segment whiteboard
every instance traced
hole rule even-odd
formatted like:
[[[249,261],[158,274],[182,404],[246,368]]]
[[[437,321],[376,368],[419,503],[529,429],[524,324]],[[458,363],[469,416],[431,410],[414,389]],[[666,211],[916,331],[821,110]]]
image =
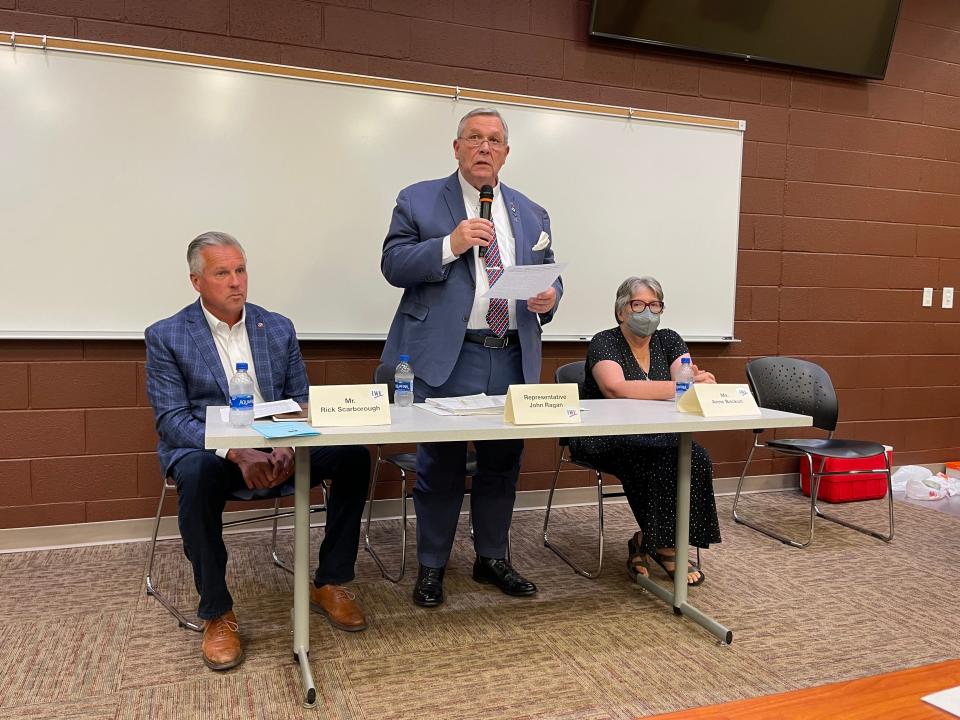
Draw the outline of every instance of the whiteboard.
[[[195,300],[185,261],[185,247],[200,231],[221,230],[235,234],[248,254],[251,301],[289,316],[303,339],[384,339],[401,293],[379,274],[381,248],[398,190],[417,181],[447,176],[457,168],[451,147],[459,118],[470,109],[490,103],[351,84],[312,81],[168,62],[10,46],[0,48],[0,142],[5,168],[0,177],[0,229],[5,267],[0,284],[0,337],[142,338],[144,327]],[[555,258],[566,263],[564,296],[554,321],[544,328],[544,339],[584,339],[614,324],[612,308],[616,286],[629,275],[654,275],[664,285],[667,308],[662,322],[690,340],[733,339],[743,122],[735,130],[502,103],[512,149],[500,179],[544,206],[551,215]]]

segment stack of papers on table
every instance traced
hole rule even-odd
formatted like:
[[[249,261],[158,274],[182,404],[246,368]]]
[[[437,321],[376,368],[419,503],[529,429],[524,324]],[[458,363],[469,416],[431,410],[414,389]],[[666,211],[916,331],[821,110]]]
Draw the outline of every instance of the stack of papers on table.
[[[441,415],[481,415],[490,414],[497,415],[503,413],[505,404],[505,396],[490,396],[481,393],[476,395],[442,398],[427,398],[422,408]]]
[[[295,412],[301,412],[301,406],[295,401],[290,398],[285,400],[273,401],[254,404],[254,418],[257,419],[276,414]],[[229,407],[224,407],[220,409],[221,420],[225,423],[229,422]]]

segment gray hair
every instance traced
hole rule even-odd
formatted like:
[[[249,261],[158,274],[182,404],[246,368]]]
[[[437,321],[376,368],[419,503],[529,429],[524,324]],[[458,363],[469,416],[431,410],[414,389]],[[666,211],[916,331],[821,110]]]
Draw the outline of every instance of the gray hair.
[[[619,315],[621,311],[630,301],[635,293],[642,288],[646,288],[655,294],[658,300],[662,303],[664,298],[662,286],[656,279],[650,276],[644,276],[640,277],[632,276],[623,281],[617,291],[615,302],[615,320],[619,325],[620,321]]]
[[[193,275],[202,275],[204,268],[204,259],[201,252],[208,247],[222,247],[226,246],[238,248],[246,260],[245,252],[238,241],[232,236],[224,232],[214,231],[208,231],[198,236],[191,241],[187,250],[187,259],[190,271]]]
[[[481,107],[470,111],[460,119],[457,131],[457,137],[461,138],[465,125],[469,119],[476,116],[492,116],[498,118],[502,125],[504,130],[504,143],[508,145],[509,131],[506,122],[499,112],[494,108]]]

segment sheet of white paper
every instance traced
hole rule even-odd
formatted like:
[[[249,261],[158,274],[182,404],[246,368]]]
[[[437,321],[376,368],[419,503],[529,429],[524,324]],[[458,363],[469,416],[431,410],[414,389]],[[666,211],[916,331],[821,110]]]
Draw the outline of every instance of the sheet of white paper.
[[[268,416],[290,412],[299,412],[301,409],[299,404],[295,401],[291,399],[281,400],[254,404],[254,414],[255,418],[267,417]]]
[[[488,298],[501,298],[519,300],[526,300],[546,290],[560,275],[566,267],[566,263],[546,263],[535,265],[520,265],[508,266],[495,284],[481,297]]]
[[[300,405],[294,400],[288,399],[284,400],[274,401],[254,404],[254,418],[260,418],[283,413],[300,411]],[[219,410],[223,422],[229,422],[229,407],[224,407]]]
[[[960,687],[955,687],[924,696],[922,700],[954,715],[960,717]]]
[[[442,408],[424,403],[415,403],[414,407],[430,412],[437,415],[448,416],[454,416],[455,413],[445,410]]]
[[[505,395],[493,396],[489,396],[483,393],[466,396],[442,397],[426,398],[426,404],[443,408],[451,411],[484,409],[495,408],[503,408],[505,403]]]
[[[425,405],[445,411],[437,414],[467,415],[480,414],[497,414],[502,412],[505,404],[505,396],[490,396],[482,393],[468,396],[437,398],[427,398]]]

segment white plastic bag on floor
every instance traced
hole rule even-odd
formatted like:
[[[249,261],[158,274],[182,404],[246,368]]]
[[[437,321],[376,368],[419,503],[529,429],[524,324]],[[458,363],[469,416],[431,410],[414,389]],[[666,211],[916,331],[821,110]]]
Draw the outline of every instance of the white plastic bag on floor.
[[[900,468],[891,476],[893,491],[902,491],[906,490],[908,480],[915,479],[921,482],[926,479],[932,477],[933,473],[927,468],[920,466],[907,465]]]
[[[936,478],[940,480],[946,486],[947,494],[951,497],[960,494],[960,479],[941,472],[937,474]]]
[[[944,479],[933,475],[922,480],[912,477],[907,480],[906,487],[906,497],[911,499],[920,500],[938,500],[947,497],[948,493],[948,486]]]

